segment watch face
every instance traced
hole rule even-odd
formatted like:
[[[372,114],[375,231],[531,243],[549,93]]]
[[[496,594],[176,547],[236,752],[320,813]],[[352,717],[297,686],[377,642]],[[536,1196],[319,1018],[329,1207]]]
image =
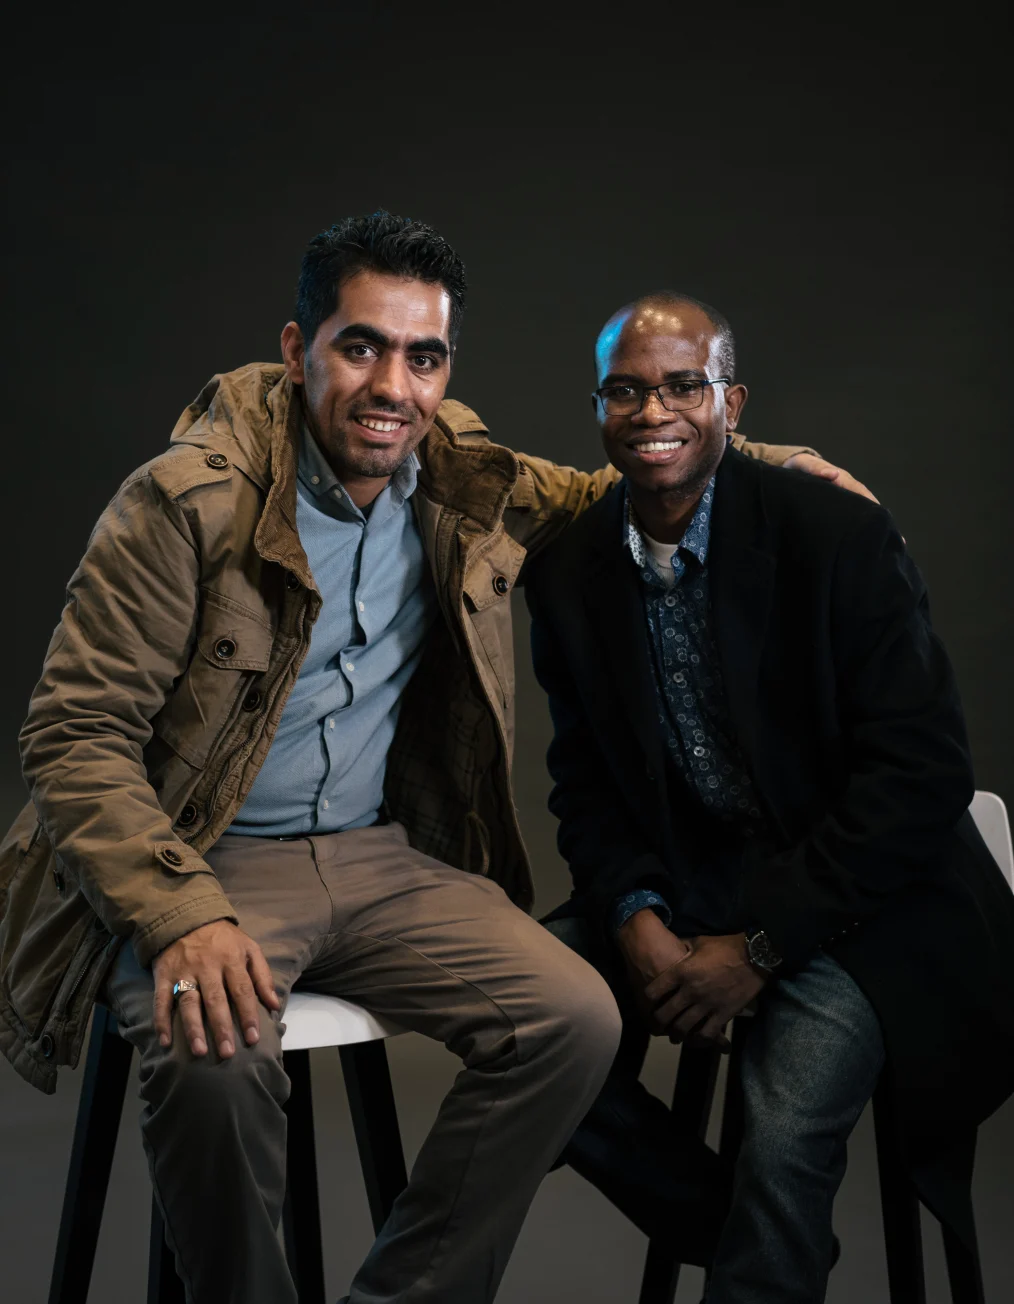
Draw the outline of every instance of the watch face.
[[[747,939],[748,953],[751,962],[759,967],[769,970],[776,968],[782,961],[782,957],[777,954],[771,944],[765,932],[761,931]]]

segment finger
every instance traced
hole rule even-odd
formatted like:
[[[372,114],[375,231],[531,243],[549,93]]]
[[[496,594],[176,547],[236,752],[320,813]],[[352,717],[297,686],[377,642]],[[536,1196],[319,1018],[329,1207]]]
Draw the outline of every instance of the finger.
[[[677,1045],[694,1034],[707,1018],[709,1014],[708,1009],[695,1003],[687,1009],[676,1019],[671,1022],[667,1030],[671,1042]]]
[[[256,993],[246,969],[235,967],[226,972],[226,981],[229,995],[235,1007],[237,1020],[243,1032],[247,1045],[255,1044],[260,1038],[260,1024],[259,1007]]]
[[[644,989],[644,998],[652,1005],[656,1005],[667,996],[680,989],[685,981],[687,972],[683,967],[690,953],[685,958],[670,966],[655,977]]]
[[[724,1052],[728,1051],[731,1047],[731,1043],[724,1033],[728,1021],[723,1014],[714,1014],[693,1034],[706,1043],[715,1045]]]
[[[674,1021],[682,1016],[689,1009],[697,1006],[697,1001],[689,993],[680,992],[655,1010],[652,1019],[653,1024],[659,1035],[666,1035]]]
[[[161,1046],[166,1047],[171,1044],[172,1036],[172,1004],[173,1000],[171,986],[167,979],[156,978],[153,1000],[153,1022]]]
[[[225,989],[220,980],[206,979],[200,985],[210,1032],[220,1056],[227,1059],[235,1052],[235,1034],[231,1006]]]
[[[282,1004],[275,989],[271,970],[259,946],[252,944],[248,955],[247,966],[256,991],[259,998],[268,1009],[278,1010]]]
[[[202,1003],[199,991],[188,991],[181,994],[177,1000],[177,1007],[183,1031],[192,1052],[195,1056],[203,1056],[207,1051],[207,1044],[202,1013]]]

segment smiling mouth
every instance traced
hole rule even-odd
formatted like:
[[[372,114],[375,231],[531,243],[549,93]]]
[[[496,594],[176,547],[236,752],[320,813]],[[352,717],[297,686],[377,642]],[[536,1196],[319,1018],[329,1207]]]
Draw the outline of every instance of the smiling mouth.
[[[688,441],[684,439],[672,439],[670,440],[660,440],[640,441],[628,445],[629,452],[635,456],[640,457],[662,454],[672,454],[677,452],[686,445]]]
[[[356,423],[371,431],[378,433],[391,433],[400,429],[408,423],[399,419],[382,419],[366,417],[355,417]]]

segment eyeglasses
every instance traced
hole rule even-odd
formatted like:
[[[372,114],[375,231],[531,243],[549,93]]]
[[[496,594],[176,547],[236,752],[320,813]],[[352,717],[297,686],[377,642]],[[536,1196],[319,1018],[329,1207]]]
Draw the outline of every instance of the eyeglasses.
[[[592,398],[600,403],[606,415],[632,416],[640,412],[648,395],[655,393],[664,408],[669,411],[684,411],[698,408],[703,402],[705,388],[715,384],[732,383],[729,377],[720,377],[713,380],[688,379],[669,382],[653,387],[642,386],[634,383],[623,383],[604,386],[593,393]]]

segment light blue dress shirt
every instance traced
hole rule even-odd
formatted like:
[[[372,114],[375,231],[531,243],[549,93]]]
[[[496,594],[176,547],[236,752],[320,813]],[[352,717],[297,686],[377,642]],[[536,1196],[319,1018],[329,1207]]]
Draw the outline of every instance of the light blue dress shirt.
[[[323,602],[300,673],[287,701],[269,753],[229,831],[234,834],[281,836],[333,832],[372,825],[381,809],[387,756],[395,731],[402,694],[421,657],[424,640],[437,611],[436,596],[410,498],[416,487],[418,462],[414,454],[402,465],[365,514],[352,503],[309,431],[304,429],[300,450],[297,492],[297,530]]]

